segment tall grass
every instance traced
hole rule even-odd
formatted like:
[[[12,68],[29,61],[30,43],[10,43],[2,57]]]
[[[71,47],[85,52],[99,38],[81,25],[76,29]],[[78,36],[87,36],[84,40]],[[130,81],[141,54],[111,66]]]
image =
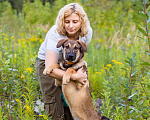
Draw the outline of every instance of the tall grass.
[[[148,64],[149,56],[146,52],[148,45],[146,41],[146,37],[136,28],[136,26],[132,20],[134,20],[135,9],[130,1],[124,2],[109,1],[105,0],[101,1],[96,1],[89,0],[89,2],[83,0],[82,3],[89,17],[94,34],[91,42],[88,47],[88,51],[85,55],[85,59],[88,64],[88,78],[90,81],[90,88],[94,99],[101,98],[104,104],[98,109],[101,110],[103,115],[115,120],[134,119],[134,120],[145,119],[149,119],[150,107],[150,81],[149,83],[150,76],[150,72]],[[5,10],[0,16],[0,49],[1,47],[0,56],[0,108],[0,119],[6,120],[17,119],[21,120],[36,119],[51,119],[45,115],[43,110],[37,101],[40,101],[41,95],[37,78],[35,72],[35,64],[38,50],[45,37],[48,30],[54,23],[58,11],[61,7],[70,2],[81,2],[78,0],[70,0],[68,1],[56,0],[53,7],[50,7],[48,3],[44,6],[42,6],[41,2],[37,0],[35,3],[24,3],[24,8],[22,13],[17,16],[8,2],[2,3]],[[34,112],[36,107],[40,108],[39,111],[39,116]],[[29,12],[33,10],[33,13]],[[46,15],[42,17],[41,15]]]

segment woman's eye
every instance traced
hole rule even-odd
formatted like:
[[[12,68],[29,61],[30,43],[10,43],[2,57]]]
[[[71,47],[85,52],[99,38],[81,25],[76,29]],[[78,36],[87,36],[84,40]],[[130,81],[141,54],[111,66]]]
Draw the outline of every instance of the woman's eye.
[[[69,21],[65,21],[65,23],[69,23]]]
[[[77,23],[79,21],[74,21],[74,23]]]

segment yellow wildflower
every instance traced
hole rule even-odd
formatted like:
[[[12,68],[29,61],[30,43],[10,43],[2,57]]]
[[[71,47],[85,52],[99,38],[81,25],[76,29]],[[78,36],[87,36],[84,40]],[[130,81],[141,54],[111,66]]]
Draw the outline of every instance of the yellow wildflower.
[[[100,43],[103,41],[100,39],[99,42]]]
[[[14,39],[14,36],[12,36],[11,39]]]
[[[118,64],[122,65],[124,63],[118,62],[115,63]]]
[[[36,37],[38,36],[32,36],[32,38],[30,38],[30,42],[31,40],[33,42],[38,40],[39,38]]]
[[[25,41],[25,39],[23,38],[21,38],[21,41]]]
[[[26,103],[28,103],[28,101],[29,100],[25,99]]]
[[[9,39],[8,38],[4,38],[4,40],[8,41]]]
[[[17,102],[22,102],[18,99],[16,99]]]
[[[123,71],[123,74],[125,74],[125,71]]]
[[[31,73],[33,68],[26,68],[26,71]]]
[[[15,42],[14,46],[16,47],[17,45]]]
[[[96,74],[99,74],[99,72],[96,72]]]
[[[33,58],[33,55],[31,53],[30,58]]]
[[[25,108],[29,111],[31,111],[31,110],[30,106],[26,105],[25,104]]]
[[[128,71],[129,71],[128,67],[127,70]]]
[[[14,54],[14,58],[18,57],[17,56],[17,54]]]
[[[112,60],[112,62],[116,62],[116,60]]]
[[[4,36],[5,34],[6,33],[1,34]]]
[[[105,65],[108,67],[112,67],[112,65],[110,64]]]
[[[41,39],[39,39],[39,42],[42,43],[44,41]]]
[[[109,69],[106,67],[104,67],[104,69]]]
[[[38,115],[40,116],[47,120],[48,120],[48,119],[46,115]]]
[[[21,96],[26,97],[23,93]]]
[[[48,117],[47,116],[43,116],[44,119],[47,120],[48,120]]]
[[[128,44],[128,46],[131,46],[131,44]]]
[[[99,70],[102,72],[105,70],[101,69]]]

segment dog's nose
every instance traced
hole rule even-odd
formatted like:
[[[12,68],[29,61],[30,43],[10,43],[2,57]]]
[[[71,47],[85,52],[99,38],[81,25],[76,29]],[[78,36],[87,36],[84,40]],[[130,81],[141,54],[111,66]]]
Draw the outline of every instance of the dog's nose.
[[[67,55],[71,58],[73,58],[75,56],[72,54]]]
[[[73,61],[74,59],[74,55],[72,54],[68,54],[68,59],[69,61]]]

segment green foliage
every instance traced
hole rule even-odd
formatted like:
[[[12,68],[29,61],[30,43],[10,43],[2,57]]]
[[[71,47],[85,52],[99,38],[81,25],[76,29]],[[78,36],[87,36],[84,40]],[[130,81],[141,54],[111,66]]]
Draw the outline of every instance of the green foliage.
[[[140,10],[138,14],[136,15],[137,19],[139,19],[142,21],[135,21],[137,28],[144,36],[145,36],[147,37],[142,40],[145,40],[148,45],[149,48],[147,48],[148,53],[150,54],[150,32],[149,28],[150,22],[150,5],[148,5],[148,0],[144,0],[143,2],[139,1],[135,1],[135,2],[140,8]]]
[[[95,33],[101,38],[105,37],[104,39],[107,40],[108,40],[110,36],[114,34],[119,28],[120,30],[120,26],[126,28],[126,30],[128,26],[131,25],[133,17],[133,6],[132,2],[124,2],[124,3],[120,1],[120,2],[113,1],[101,0],[103,1],[95,0],[85,0],[83,5],[88,15],[89,20],[91,21],[91,25],[94,30],[96,30]],[[124,30],[124,35],[127,34]],[[127,12],[124,12],[125,11]]]
[[[9,3],[7,2],[2,2],[0,5],[0,17],[2,17],[2,13],[6,10]]]
[[[129,0],[101,0],[56,0],[51,6],[47,1],[44,7],[40,0],[37,0],[32,3],[24,1],[23,6],[23,11],[17,15],[15,10],[13,10],[8,2],[4,2],[0,3],[0,27],[0,102],[1,103],[0,110],[0,119],[6,120],[7,119],[19,119],[23,120],[30,119],[50,119],[41,110],[39,115],[34,114],[34,109],[36,105],[36,101],[42,97],[39,88],[39,84],[35,72],[35,65],[37,54],[39,47],[43,41],[48,30],[54,23],[60,8],[71,2],[79,2],[83,6],[87,14],[93,29],[93,37],[91,42],[88,47],[88,51],[84,57],[88,64],[88,78],[90,82],[90,86],[93,101],[98,98],[102,98],[103,104],[100,109],[103,115],[116,120],[123,120],[132,119],[136,120],[145,119],[149,119],[150,107],[150,86],[149,51],[149,22],[150,24],[149,15],[150,8],[148,0],[145,1],[145,13],[143,12],[144,8],[144,4],[140,1],[132,2]]]
[[[40,1],[41,0],[36,0],[36,2],[32,3],[25,3],[23,7],[24,15],[25,13],[26,22],[30,24],[48,24],[50,22],[52,24],[53,24],[53,20],[51,20],[52,18],[52,12],[50,8],[50,4],[46,3],[46,4],[44,7],[42,4]]]
[[[18,117],[23,120],[26,119],[34,119],[35,115],[34,114],[34,108],[35,102],[38,98],[39,90],[39,86],[35,73],[35,58],[37,55],[37,50],[33,43],[36,41],[41,43],[42,42],[40,38],[33,37],[24,39],[25,38],[17,39],[13,36],[8,36],[8,35],[4,33],[5,29],[5,27],[3,27],[0,34],[1,38],[0,37],[1,43],[0,41],[2,50],[3,49],[0,53],[0,62],[1,60],[0,67],[0,86],[1,104],[1,108],[4,112],[0,111],[1,114],[4,114],[0,117],[4,116],[4,118],[9,119]],[[31,45],[31,41],[32,43],[34,45]]]

